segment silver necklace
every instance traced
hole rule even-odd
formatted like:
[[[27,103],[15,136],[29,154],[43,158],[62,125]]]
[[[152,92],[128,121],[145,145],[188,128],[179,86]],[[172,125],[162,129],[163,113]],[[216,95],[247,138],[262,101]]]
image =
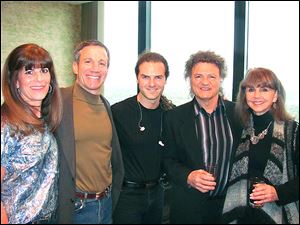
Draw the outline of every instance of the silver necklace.
[[[267,133],[270,126],[272,122],[272,120],[267,127],[266,129],[265,129],[260,133],[256,136],[255,135],[255,130],[253,127],[252,129],[250,137],[250,140],[252,144],[256,144],[261,140],[264,138]]]

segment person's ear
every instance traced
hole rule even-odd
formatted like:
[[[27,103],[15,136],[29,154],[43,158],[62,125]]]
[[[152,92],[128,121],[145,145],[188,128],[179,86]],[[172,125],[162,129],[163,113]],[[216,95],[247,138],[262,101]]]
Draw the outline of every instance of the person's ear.
[[[274,96],[273,98],[273,102],[274,104],[277,100],[278,98],[278,91],[276,91]]]
[[[74,74],[78,75],[78,63],[77,62],[73,62],[72,66],[73,72]]]

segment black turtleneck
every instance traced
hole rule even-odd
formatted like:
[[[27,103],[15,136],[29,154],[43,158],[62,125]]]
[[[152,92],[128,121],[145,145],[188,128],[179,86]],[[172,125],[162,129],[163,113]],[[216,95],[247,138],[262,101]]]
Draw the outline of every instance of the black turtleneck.
[[[260,140],[257,144],[253,144],[250,142],[249,164],[249,175],[251,176],[255,176],[262,177],[266,164],[270,154],[273,129],[274,125],[273,118],[270,112],[265,113],[265,114],[258,116],[254,114],[252,114],[253,118],[253,126],[255,130],[255,134],[256,136],[260,133],[265,129],[267,128],[271,121],[272,121],[271,125],[270,125],[267,133],[264,138]]]

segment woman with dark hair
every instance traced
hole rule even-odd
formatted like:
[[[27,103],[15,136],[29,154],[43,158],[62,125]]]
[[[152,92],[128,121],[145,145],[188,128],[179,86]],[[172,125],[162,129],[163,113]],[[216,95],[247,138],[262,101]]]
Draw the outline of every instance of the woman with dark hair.
[[[60,93],[51,56],[45,49],[35,44],[30,43],[21,45],[16,48],[11,52],[6,60],[2,73],[2,86],[4,101],[1,107],[1,170],[5,169],[5,175],[1,183],[1,200],[8,216],[8,223],[16,224],[37,223],[48,223],[52,222],[57,205],[58,158],[58,150],[56,141],[52,132],[54,131],[60,122],[62,114],[62,106]]]
[[[229,185],[223,210],[223,218],[225,223],[239,223],[264,224],[284,223],[299,224],[299,210],[298,206],[299,200],[299,123],[291,118],[285,108],[285,92],[281,83],[274,73],[270,70],[265,68],[255,68],[249,70],[246,76],[240,85],[237,101],[236,112],[242,123],[244,128],[240,143],[237,149],[233,161],[233,165]],[[250,189],[250,180],[254,178],[261,180]]]

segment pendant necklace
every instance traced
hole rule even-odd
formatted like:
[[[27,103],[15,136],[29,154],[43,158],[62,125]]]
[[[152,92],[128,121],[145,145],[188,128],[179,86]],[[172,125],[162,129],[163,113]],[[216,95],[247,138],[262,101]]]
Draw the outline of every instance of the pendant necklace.
[[[256,136],[255,135],[255,130],[253,127],[251,132],[250,139],[251,143],[255,145],[256,144],[262,139],[264,138],[267,133],[269,128],[272,123],[272,120],[267,127],[266,129],[265,129],[260,133]]]

